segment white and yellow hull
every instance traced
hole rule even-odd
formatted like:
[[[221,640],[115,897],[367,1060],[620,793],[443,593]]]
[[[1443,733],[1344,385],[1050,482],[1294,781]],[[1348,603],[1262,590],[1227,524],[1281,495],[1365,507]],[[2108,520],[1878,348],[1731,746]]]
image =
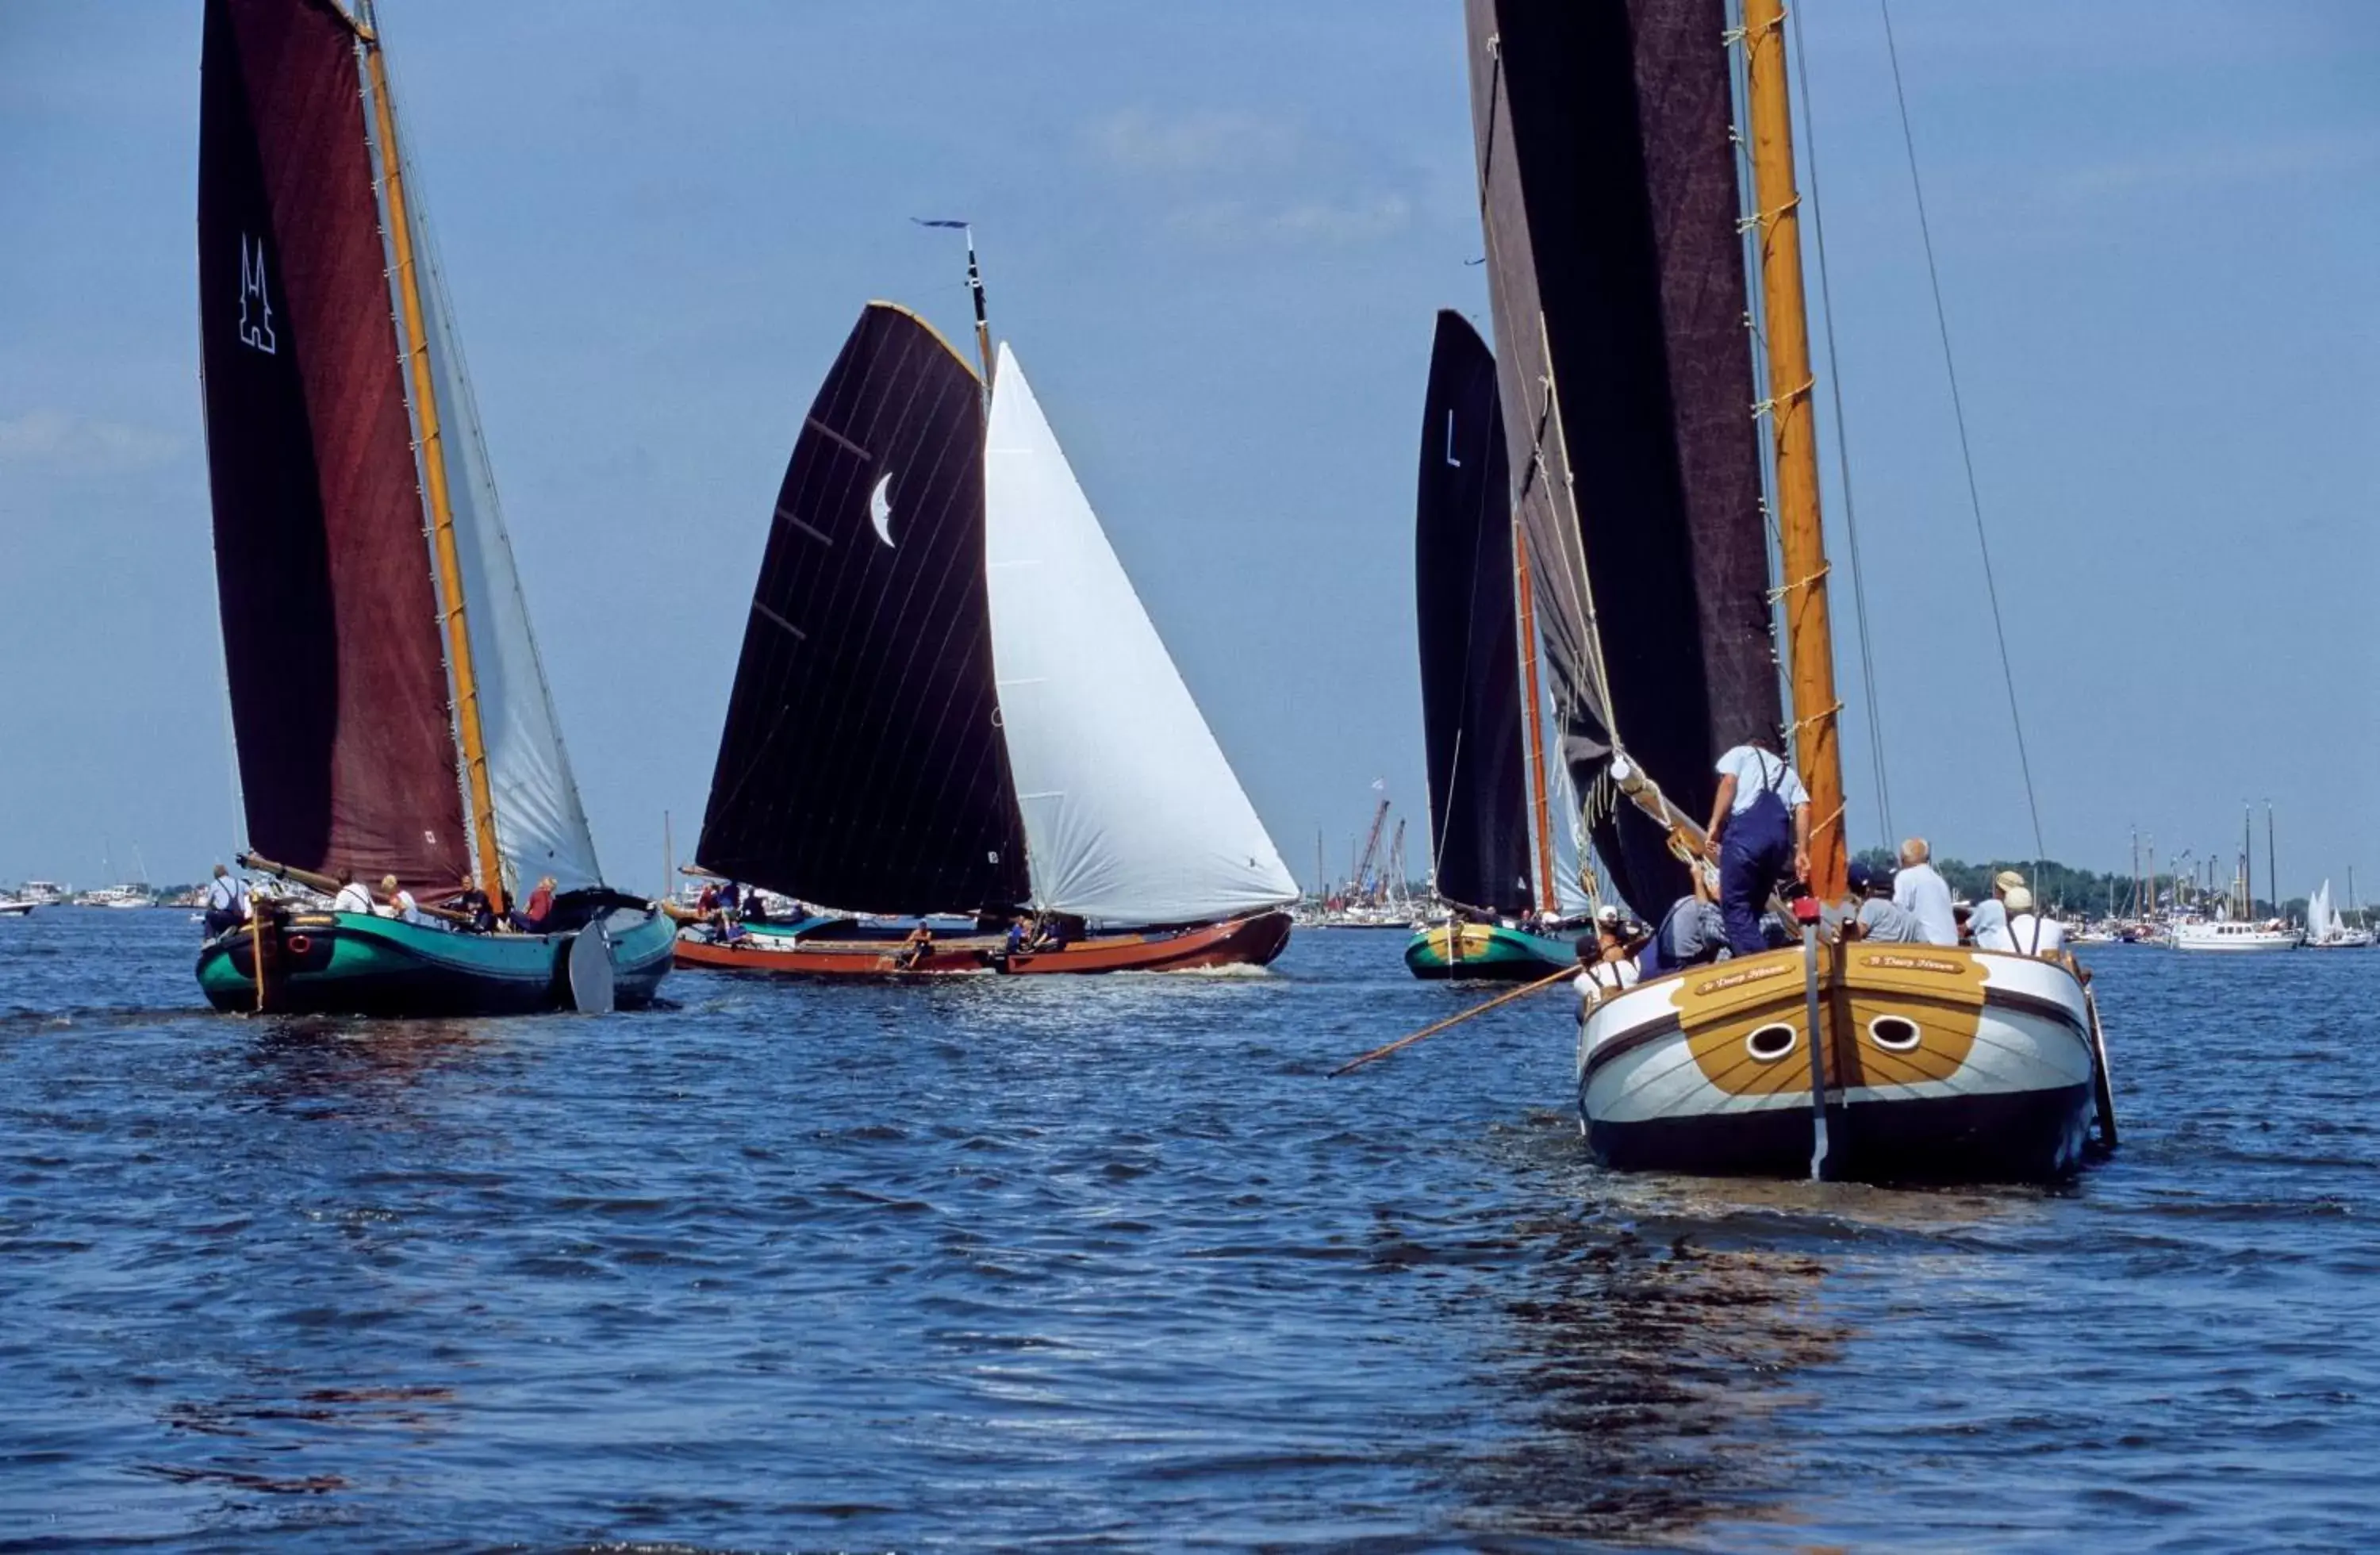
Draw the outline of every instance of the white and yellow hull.
[[[1859,943],[1819,946],[1819,1016],[1826,1030],[1827,1175],[1867,1181],[1993,1182],[2052,1180],[2072,1172],[2083,1158],[2099,1076],[2092,1019],[2081,980],[2064,964],[1963,948]],[[1707,1174],[1803,1175],[1810,1170],[1815,1129],[1806,953],[1796,947],[1691,969],[1642,984],[1582,1012],[1577,1065],[1582,1124],[1595,1156],[1610,1168]]]

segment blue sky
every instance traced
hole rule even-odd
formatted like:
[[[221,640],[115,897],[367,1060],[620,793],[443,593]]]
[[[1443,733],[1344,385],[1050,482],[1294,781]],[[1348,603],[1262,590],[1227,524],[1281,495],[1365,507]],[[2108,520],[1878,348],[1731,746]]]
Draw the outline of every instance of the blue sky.
[[[516,4],[382,0],[397,84],[559,710],[611,875],[650,889],[670,810],[685,854],[699,815],[767,514],[801,414],[862,302],[890,297],[965,334],[960,252],[912,214],[977,222],[998,333],[1013,342],[1152,614],[1293,870],[1310,874],[1318,824],[1339,869],[1378,775],[1415,816],[1422,797],[1409,551],[1416,417],[1434,309],[1484,309],[1459,9],[1451,0],[1252,5]],[[2051,854],[2121,869],[2134,823],[2170,850],[2228,848],[2242,798],[2278,805],[2285,884],[2359,864],[2380,893],[2373,588],[2379,405],[2380,9],[2360,3],[1900,2],[1893,13]],[[199,5],[9,0],[0,14],[0,602],[13,659],[0,687],[0,879],[128,874],[136,844],[155,878],[191,878],[237,842],[196,380],[193,226]],[[1896,821],[1965,856],[2031,849],[1875,4],[1825,0],[1804,17],[1846,403]],[[1853,839],[1876,837],[1858,688],[1845,645]]]

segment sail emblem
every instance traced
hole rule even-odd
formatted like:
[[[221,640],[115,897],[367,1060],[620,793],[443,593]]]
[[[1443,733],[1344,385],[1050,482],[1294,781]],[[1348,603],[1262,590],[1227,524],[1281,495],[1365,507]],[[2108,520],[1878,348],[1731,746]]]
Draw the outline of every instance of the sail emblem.
[[[239,338],[245,345],[265,354],[276,354],[276,338],[272,324],[272,312],[267,289],[263,240],[241,235]]]
[[[1444,461],[1447,466],[1460,468],[1462,463],[1455,452],[1455,412],[1449,407],[1446,417],[1446,430]]]
[[[871,492],[868,500],[870,519],[879,539],[889,549],[895,545],[889,528],[891,513],[888,497],[888,489],[892,475],[888,473],[880,479]]]

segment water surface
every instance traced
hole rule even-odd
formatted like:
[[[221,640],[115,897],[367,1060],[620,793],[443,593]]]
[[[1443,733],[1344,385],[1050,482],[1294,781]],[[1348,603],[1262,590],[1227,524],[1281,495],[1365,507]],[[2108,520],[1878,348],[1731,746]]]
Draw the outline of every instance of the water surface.
[[[153,1541],[219,1548],[555,1549],[613,1541],[729,1549],[1239,1545],[1426,1548],[2325,1549],[2366,1547],[2380,1518],[2373,1051],[2380,952],[2204,959],[2121,946],[2094,953],[2129,1130],[2121,1155],[2065,1190],[1931,1193],[1607,1176],[1586,1162],[1567,1102],[1573,1033],[1554,995],[1520,1002],[1343,1080],[1330,1067],[1479,996],[1406,977],[1394,933],[1303,932],[1270,975],[970,981],[916,988],[815,987],[679,972],[650,1014],[431,1024],[216,1017],[189,976],[198,929],[180,913],[45,910],[0,928],[0,1546]]]

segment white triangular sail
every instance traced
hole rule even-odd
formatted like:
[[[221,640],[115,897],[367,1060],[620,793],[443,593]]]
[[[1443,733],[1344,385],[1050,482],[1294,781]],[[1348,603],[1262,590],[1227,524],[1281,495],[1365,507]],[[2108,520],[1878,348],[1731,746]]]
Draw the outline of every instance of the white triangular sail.
[[[523,898],[547,874],[565,891],[600,883],[600,868],[538,653],[449,304],[415,164],[407,154],[400,130],[398,150],[409,190],[415,256],[422,273],[419,291],[454,525],[497,838],[508,895]]]
[[[1035,905],[1113,926],[1207,922],[1293,902],[1298,891],[1138,600],[1008,346],[1002,346],[995,373],[986,453],[986,539],[992,642],[1002,719],[1023,815]]]

